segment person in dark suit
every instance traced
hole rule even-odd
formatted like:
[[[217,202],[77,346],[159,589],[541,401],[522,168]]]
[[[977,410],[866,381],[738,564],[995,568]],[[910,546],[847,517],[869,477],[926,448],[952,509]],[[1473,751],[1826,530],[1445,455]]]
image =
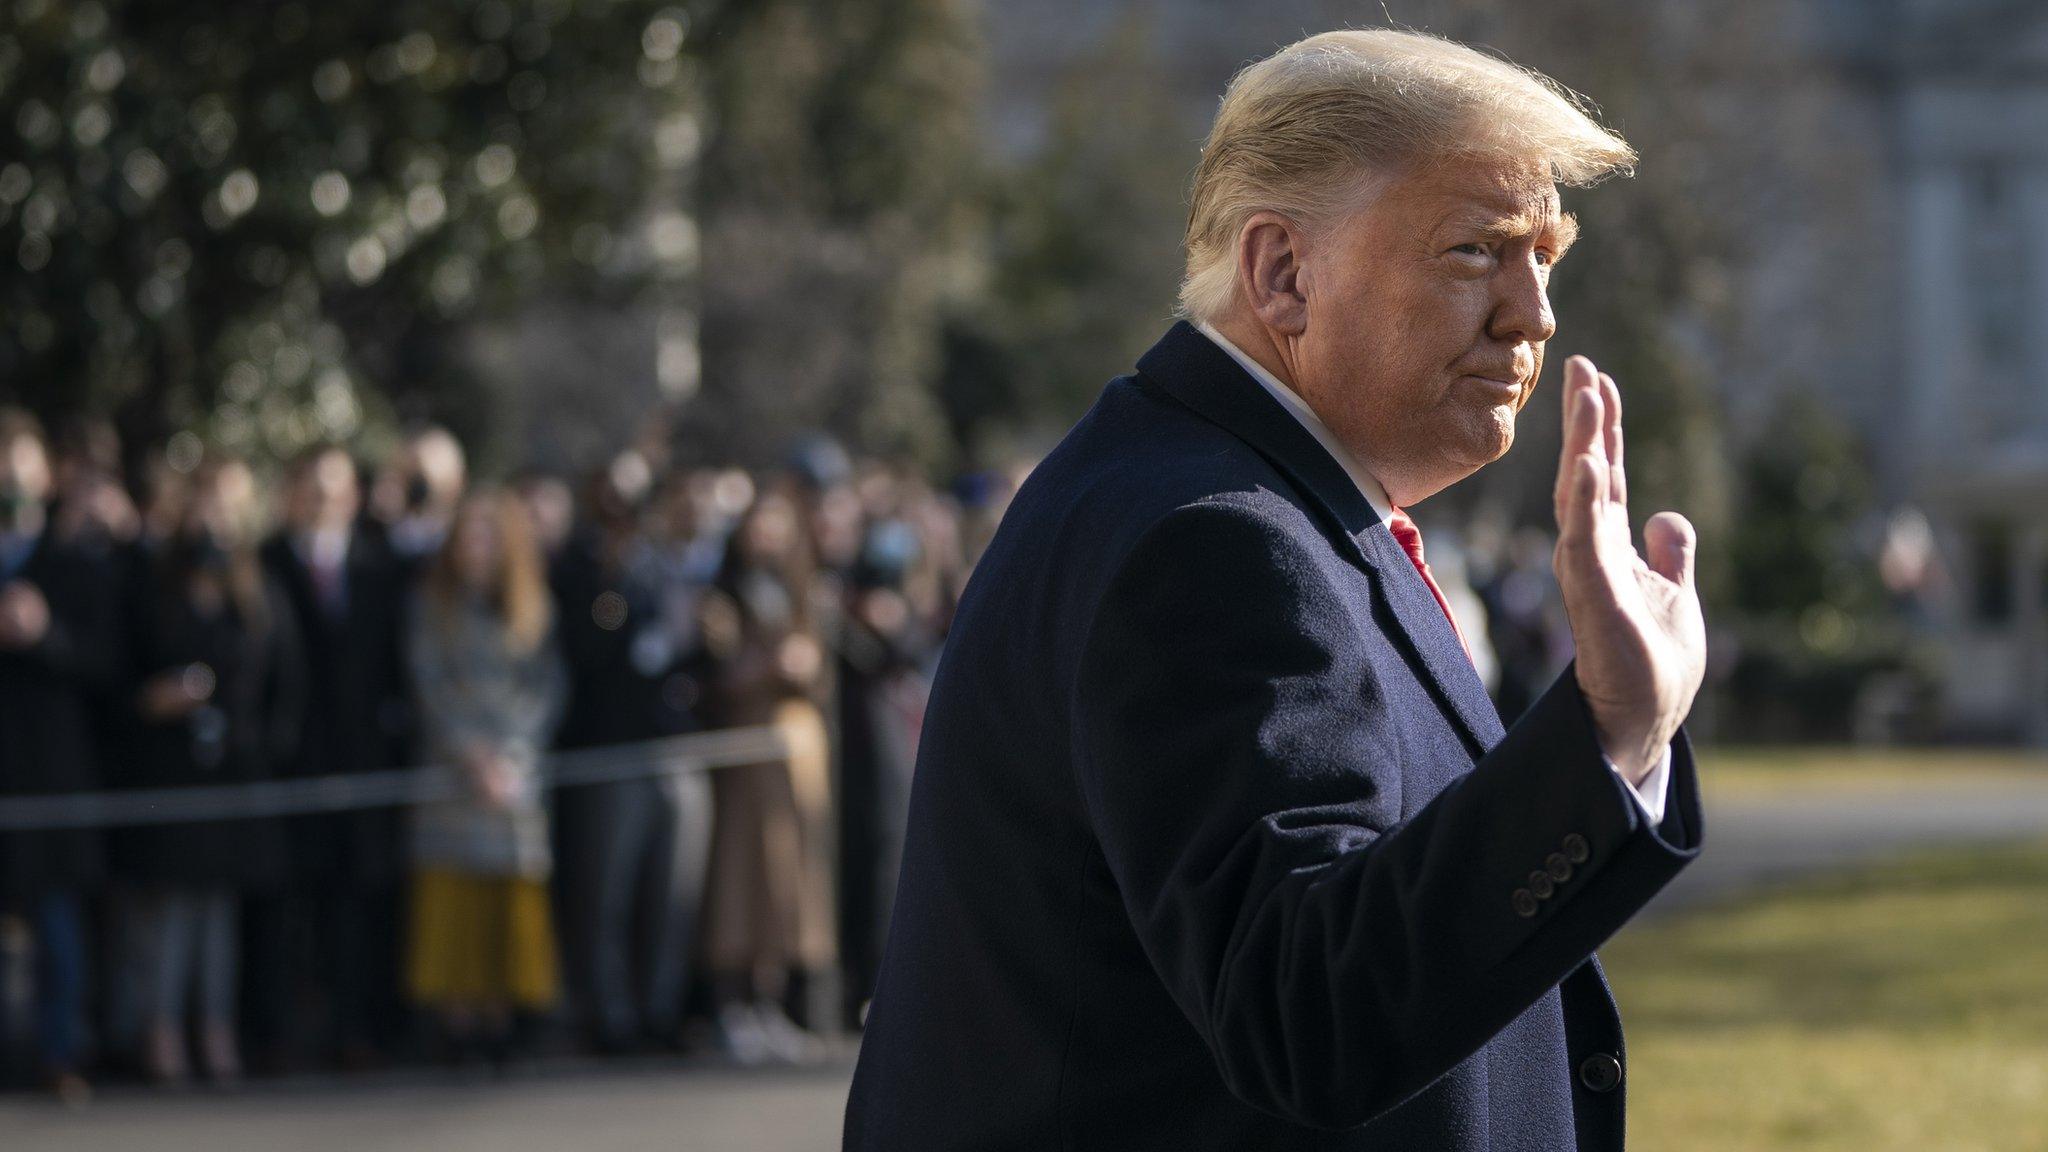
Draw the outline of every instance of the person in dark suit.
[[[359,524],[360,492],[354,461],[339,447],[323,447],[295,460],[288,478],[282,529],[262,547],[262,563],[283,591],[307,670],[307,704],[287,774],[328,776],[409,766],[413,727],[410,686],[401,643],[406,586],[401,567],[375,532]],[[390,808],[289,819],[292,894],[285,903],[258,905],[251,930],[251,1039],[277,1061],[307,1054],[287,1050],[307,1037],[350,1066],[373,1064],[398,1039],[402,1025],[397,927],[403,867],[400,814]],[[311,1027],[293,1005],[308,991],[324,1006]]]
[[[931,660],[938,647],[936,621],[916,607],[910,586],[926,559],[915,529],[905,516],[889,516],[870,524],[848,574],[846,610],[839,626],[835,683],[839,720],[838,855],[840,948],[845,981],[843,1011],[848,1026],[859,1027],[879,969],[901,857],[901,848]]]
[[[559,852],[556,878],[565,969],[583,1029],[596,1049],[613,1052],[678,1043],[711,836],[711,785],[703,772],[685,772],[559,789],[555,798]],[[708,668],[697,633],[697,603],[715,573],[716,552],[701,550],[688,491],[679,483],[664,484],[648,509],[642,499],[652,478],[637,454],[627,452],[591,480],[587,503],[590,523],[572,536],[551,568],[570,695],[555,741],[562,749],[587,749],[657,740],[695,731]]]
[[[92,720],[118,670],[115,618],[109,607],[113,580],[109,563],[57,539],[45,504],[51,494],[51,467],[40,425],[26,412],[0,408],[0,796],[87,792],[100,785]],[[101,836],[93,828],[0,833],[0,933],[23,928],[34,945],[35,1033],[41,1074],[60,1095],[76,1101],[87,1091],[79,1069],[89,946],[84,903],[104,874]]]
[[[1403,510],[1504,454],[1554,328],[1544,285],[1570,234],[1554,185],[1588,181],[1630,161],[1628,147],[1531,73],[1444,41],[1405,32],[1341,32],[1310,38],[1241,73],[1223,102],[1195,181],[1181,322],[1106,392],[1021,489],[965,593],[927,709],[895,916],[844,1123],[847,1149],[1336,1149],[1552,1152],[1623,1145],[1620,1017],[1592,953],[1700,850],[1702,827],[1692,756],[1681,727],[1705,663],[1690,524],[1672,512],[1651,518],[1638,556],[1626,509],[1618,389],[1581,357],[1567,365],[1556,565],[1579,655],[1511,730],[1502,730]]]
[[[140,726],[132,745],[127,782],[144,787],[213,785],[270,779],[298,746],[298,727],[304,704],[304,672],[283,591],[257,560],[255,484],[247,465],[232,460],[208,464],[195,479],[182,525],[154,552],[152,577],[133,606],[132,703]],[[237,1029],[243,892],[278,894],[288,869],[283,825],[276,820],[171,822],[130,828],[117,853],[133,890],[125,906],[136,948],[134,971],[145,1019],[143,1062],[152,1079],[175,1083],[186,1076],[188,1003],[203,1068],[214,1081],[234,1081],[241,1069]]]

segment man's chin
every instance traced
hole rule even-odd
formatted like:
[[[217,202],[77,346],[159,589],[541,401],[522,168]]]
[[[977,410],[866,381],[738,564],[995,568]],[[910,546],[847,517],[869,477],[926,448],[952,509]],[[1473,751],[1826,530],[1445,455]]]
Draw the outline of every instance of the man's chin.
[[[1432,494],[1461,482],[1504,456],[1512,444],[1513,432],[1511,426],[1503,436],[1475,435],[1456,445],[1446,444],[1438,456],[1439,467],[1435,471],[1436,478],[1430,490]],[[1411,500],[1406,503],[1416,503],[1420,500]]]
[[[1489,463],[1504,456],[1511,450],[1515,437],[1514,428],[1510,425],[1499,438],[1497,447],[1492,458]]]
[[[1512,409],[1504,404],[1490,410],[1481,420],[1479,426],[1471,430],[1466,457],[1474,470],[1499,460],[1511,449],[1515,436],[1515,415]]]

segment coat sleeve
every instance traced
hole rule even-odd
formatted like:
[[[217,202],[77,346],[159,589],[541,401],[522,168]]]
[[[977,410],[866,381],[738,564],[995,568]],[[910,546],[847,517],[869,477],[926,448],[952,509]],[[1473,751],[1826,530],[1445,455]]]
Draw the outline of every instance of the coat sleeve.
[[[1364,1123],[1404,1100],[1472,1054],[1583,961],[1696,853],[1701,823],[1691,756],[1684,734],[1674,743],[1672,813],[1653,829],[1603,758],[1571,668],[1470,772],[1403,821],[1400,791],[1409,759],[1433,753],[1390,712],[1383,677],[1408,671],[1371,658],[1361,630],[1378,627],[1335,581],[1326,542],[1247,505],[1212,502],[1183,507],[1154,524],[1128,553],[1092,617],[1075,681],[1075,758],[1085,805],[1129,919],[1158,975],[1210,1049],[1227,1086],[1246,1103],[1302,1124],[1335,1129]]]
[[[263,583],[270,614],[263,642],[267,648],[260,714],[263,730],[259,769],[265,779],[289,774],[290,761],[300,747],[311,692],[303,642],[287,594],[272,576]]]
[[[93,696],[116,691],[123,668],[120,647],[119,608],[113,603],[117,584],[108,565],[97,564],[68,554],[30,582],[44,598],[48,611],[48,625],[38,642],[9,655],[34,668],[37,673],[65,683],[70,688]]]

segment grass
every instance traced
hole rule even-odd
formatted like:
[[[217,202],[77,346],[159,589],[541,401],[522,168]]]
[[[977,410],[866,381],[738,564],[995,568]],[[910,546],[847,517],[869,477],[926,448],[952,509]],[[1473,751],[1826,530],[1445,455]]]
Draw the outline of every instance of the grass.
[[[2017,779],[2048,785],[2048,751],[2033,749],[1789,747],[1759,746],[1706,746],[1698,751],[1702,774],[1713,795],[1734,797],[1849,788],[1864,791],[1932,785],[1967,787],[2005,784]]]
[[[1628,1024],[1631,1148],[1764,1152],[2037,1152],[2048,1147],[2048,842],[1921,855],[1626,931],[1601,952]]]

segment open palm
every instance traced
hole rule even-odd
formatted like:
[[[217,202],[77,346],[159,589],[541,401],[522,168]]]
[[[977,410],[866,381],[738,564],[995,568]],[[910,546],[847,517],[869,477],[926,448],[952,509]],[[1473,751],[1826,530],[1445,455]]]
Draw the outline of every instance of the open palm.
[[[1695,584],[1696,534],[1691,524],[1677,512],[1663,511],[1651,517],[1644,528],[1644,556],[1635,548],[1628,510],[1619,389],[1584,356],[1573,356],[1565,365],[1563,443],[1554,496],[1559,535],[1553,559],[1577,650],[1576,677],[1593,716],[1601,746],[1633,783],[1641,780],[1658,761],[1689,710],[1704,674],[1705,628]]]

